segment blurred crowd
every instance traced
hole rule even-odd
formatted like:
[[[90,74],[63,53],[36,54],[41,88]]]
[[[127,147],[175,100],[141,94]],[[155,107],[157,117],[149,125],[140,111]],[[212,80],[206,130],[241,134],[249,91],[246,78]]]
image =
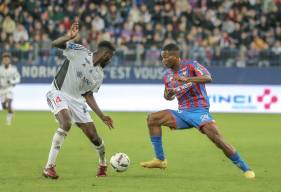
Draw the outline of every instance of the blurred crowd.
[[[272,66],[281,66],[281,0],[118,0],[112,1],[105,0],[0,0],[0,51],[12,51],[13,58],[23,63],[34,64],[42,63],[47,64],[56,62],[57,49],[51,49],[51,41],[64,34],[68,31],[75,16],[80,16],[80,31],[81,43],[93,50],[100,40],[109,40],[113,42],[118,50],[117,55],[113,61],[113,65],[137,65],[160,66],[160,50],[163,45],[170,42],[177,42],[182,49],[183,57],[196,59],[205,65],[214,66],[238,67],[257,66],[265,67]]]

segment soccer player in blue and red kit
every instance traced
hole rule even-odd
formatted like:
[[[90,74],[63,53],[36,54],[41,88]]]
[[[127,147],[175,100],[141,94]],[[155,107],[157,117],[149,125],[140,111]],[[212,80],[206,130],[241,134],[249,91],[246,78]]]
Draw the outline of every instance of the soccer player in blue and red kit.
[[[172,100],[176,97],[178,101],[179,107],[178,111],[172,110],[164,110],[150,114],[147,119],[151,142],[154,148],[156,158],[150,161],[141,163],[141,166],[148,168],[167,168],[167,161],[164,155],[162,144],[162,136],[161,126],[166,126],[172,129],[183,129],[195,127],[208,137],[235,165],[243,171],[246,178],[255,178],[255,174],[241,157],[236,149],[225,141],[219,132],[216,124],[209,111],[209,101],[205,87],[205,83],[208,83],[212,81],[211,76],[207,69],[194,60],[182,60],[180,57],[180,48],[175,44],[172,43],[165,46],[161,54],[163,63],[167,69],[164,78],[165,85],[164,98],[168,100]]]

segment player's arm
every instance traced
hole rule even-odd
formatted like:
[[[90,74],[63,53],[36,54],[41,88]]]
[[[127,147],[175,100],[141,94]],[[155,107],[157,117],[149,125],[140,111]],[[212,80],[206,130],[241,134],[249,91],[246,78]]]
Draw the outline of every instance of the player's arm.
[[[191,77],[183,76],[185,77],[175,76],[175,79],[178,81],[186,82],[189,83],[189,82],[196,83],[209,83],[213,80],[212,79],[210,75],[204,75],[200,76]]]
[[[175,93],[174,89],[172,89],[165,87],[164,93],[164,97],[165,99],[170,101],[174,99],[175,97]]]
[[[167,76],[164,75],[164,82],[165,86],[164,93],[164,97],[165,99],[170,101],[174,99],[175,97],[175,93],[174,89],[170,88],[169,89]]]
[[[3,86],[4,88],[4,80],[0,75],[0,90]],[[0,73],[1,75],[1,70]]]
[[[113,127],[113,119],[112,121],[111,117],[104,115],[102,111],[100,109],[93,95],[93,92],[89,91],[91,92],[88,92],[84,94],[83,95],[83,96],[86,100],[86,102],[89,106],[98,116],[111,130]]]
[[[15,67],[14,70],[15,68],[13,75],[13,77],[11,78],[9,83],[13,85],[15,85],[19,83],[21,79],[20,76],[20,75],[17,69]]]
[[[197,63],[193,65],[190,65],[188,69],[195,73],[196,76],[191,77],[185,76],[174,76],[175,80],[184,82],[189,83],[189,82],[196,83],[208,83],[212,82],[212,78],[210,74],[206,68],[201,65]]]
[[[74,23],[72,24],[70,29],[67,34],[63,36],[58,38],[52,42],[52,46],[58,48],[62,49],[66,49],[66,42],[73,39],[77,36],[79,31],[79,26],[78,19],[76,16]]]

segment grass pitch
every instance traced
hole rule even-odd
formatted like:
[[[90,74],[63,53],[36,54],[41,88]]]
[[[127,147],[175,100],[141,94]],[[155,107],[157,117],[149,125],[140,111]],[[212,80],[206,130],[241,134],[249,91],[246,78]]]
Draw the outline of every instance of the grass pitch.
[[[235,146],[255,171],[257,177],[253,180],[246,180],[238,169],[232,165],[228,159],[203,135],[194,129],[182,131],[171,131],[164,128],[163,135],[164,147],[168,162],[168,167],[165,171],[145,169],[139,166],[139,162],[153,158],[153,153],[146,126],[146,113],[107,113],[113,117],[116,129],[111,131],[98,119],[94,117],[99,132],[105,141],[108,159],[114,152],[124,152],[128,154],[131,160],[131,165],[126,173],[117,173],[109,169],[107,178],[95,178],[97,159],[96,152],[91,144],[77,127],[73,127],[66,139],[57,161],[57,170],[60,176],[59,180],[47,180],[40,175],[46,162],[52,137],[54,132],[58,126],[49,112],[16,112],[16,117],[12,126],[4,126],[5,112],[0,112],[0,192],[28,192],[32,191],[41,192],[86,192],[90,191],[101,192],[165,192],[169,191],[178,192],[261,192],[281,192],[281,186],[281,119],[280,115],[234,114],[213,114],[226,140]]]

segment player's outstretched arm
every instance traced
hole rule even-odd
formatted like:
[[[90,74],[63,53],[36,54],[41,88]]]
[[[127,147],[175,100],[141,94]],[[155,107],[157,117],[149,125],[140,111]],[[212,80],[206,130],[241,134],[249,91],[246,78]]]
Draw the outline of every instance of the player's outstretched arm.
[[[96,102],[92,92],[88,92],[83,95],[86,100],[86,101],[89,106],[99,117],[109,128],[110,129],[114,128],[113,127],[113,119],[112,121],[111,117],[104,115],[102,111],[100,109]]]
[[[187,82],[188,84],[188,82],[199,83],[208,83],[212,82],[212,79],[210,75],[203,75],[201,76],[189,77],[185,76],[183,77],[177,76],[173,77],[175,78],[175,80],[183,82]]]
[[[212,78],[210,73],[209,72],[205,67],[201,65],[197,62],[195,60],[195,63],[188,66],[188,67],[192,74],[193,73],[196,75],[192,77],[185,76],[181,76],[177,75],[174,77],[175,80],[187,83],[191,82],[192,83],[208,83],[212,82]]]
[[[52,42],[52,46],[57,48],[66,49],[66,42],[73,39],[77,36],[79,31],[79,27],[78,18],[76,17],[74,22],[71,27],[69,31],[66,35],[63,36],[58,38]]]

